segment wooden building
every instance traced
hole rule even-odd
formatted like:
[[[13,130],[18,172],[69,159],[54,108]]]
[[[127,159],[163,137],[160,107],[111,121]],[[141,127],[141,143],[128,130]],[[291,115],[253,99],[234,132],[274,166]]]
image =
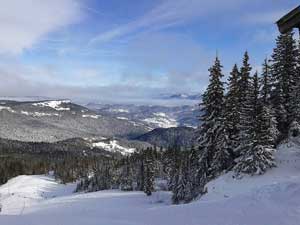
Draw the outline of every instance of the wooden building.
[[[294,28],[296,28],[300,29],[300,6],[298,6],[298,7],[294,9],[290,12],[284,16],[279,20],[277,21],[277,25],[281,33],[286,33]]]

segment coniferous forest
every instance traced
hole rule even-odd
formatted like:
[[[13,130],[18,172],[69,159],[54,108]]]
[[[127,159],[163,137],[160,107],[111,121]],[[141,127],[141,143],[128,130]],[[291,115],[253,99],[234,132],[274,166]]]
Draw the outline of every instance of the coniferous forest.
[[[224,74],[221,58],[216,57],[209,71],[209,84],[203,95],[200,105],[202,112],[197,133],[198,140],[196,146],[183,148],[175,145],[170,146],[166,149],[157,147],[141,149],[130,155],[114,157],[110,155],[86,156],[75,153],[19,153],[9,154],[5,151],[1,152],[0,177],[0,183],[2,184],[12,177],[22,174],[43,174],[52,172],[57,179],[64,183],[78,181],[76,192],[85,191],[89,192],[101,190],[119,188],[125,191],[139,190],[150,196],[154,190],[160,189],[172,191],[173,195],[172,199],[174,204],[187,203],[201,196],[207,192],[206,186],[208,182],[229,171],[233,171],[237,180],[246,175],[262,175],[269,169],[276,166],[274,159],[274,154],[277,145],[290,136],[297,136],[300,131],[300,49],[292,32],[278,36],[272,55],[264,60],[261,71],[255,71],[250,64],[250,56],[245,52],[240,64],[234,64],[230,74]],[[164,181],[158,186],[159,180]]]

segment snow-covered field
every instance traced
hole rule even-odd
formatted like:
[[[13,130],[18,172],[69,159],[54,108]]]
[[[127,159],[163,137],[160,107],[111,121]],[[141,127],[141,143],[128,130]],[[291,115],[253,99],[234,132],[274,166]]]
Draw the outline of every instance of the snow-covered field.
[[[276,155],[278,167],[261,176],[253,177],[245,177],[239,180],[233,178],[233,174],[227,174],[208,184],[209,193],[200,200],[186,205],[170,205],[170,194],[163,192],[156,193],[151,197],[146,197],[142,192],[123,192],[114,190],[83,194],[72,194],[75,184],[64,185],[58,184],[51,178],[44,176],[20,176],[11,180],[6,184],[0,187],[2,210],[0,214],[0,224],[7,225],[299,225],[300,217],[300,147],[291,142],[280,147]]]
[[[112,152],[118,152],[122,154],[122,155],[126,155],[134,153],[136,149],[134,148],[127,148],[120,145],[118,143],[116,140],[111,140],[109,141],[104,142],[102,141],[93,143],[92,146],[92,147],[96,147],[101,148],[107,151]]]

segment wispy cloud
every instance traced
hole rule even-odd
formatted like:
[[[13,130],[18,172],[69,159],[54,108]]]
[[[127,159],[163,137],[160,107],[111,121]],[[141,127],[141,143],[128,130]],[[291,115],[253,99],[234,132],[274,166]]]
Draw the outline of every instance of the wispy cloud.
[[[142,17],[130,22],[129,23],[115,28],[102,33],[91,39],[90,43],[101,42],[106,42],[128,34],[136,32],[140,30],[144,30],[151,29],[158,30],[177,25],[183,24],[188,21],[192,20],[199,17],[204,17],[212,13],[228,11],[233,9],[239,7],[239,5],[245,2],[244,0],[228,0],[221,2],[218,0],[212,0],[208,1],[202,0],[164,0],[163,2],[149,11]]]
[[[20,54],[26,49],[30,48],[39,41],[46,35],[63,27],[79,21],[81,14],[80,6],[78,0],[21,0],[23,1],[15,0],[11,0],[7,1],[1,1],[0,14],[0,53],[5,54]]]

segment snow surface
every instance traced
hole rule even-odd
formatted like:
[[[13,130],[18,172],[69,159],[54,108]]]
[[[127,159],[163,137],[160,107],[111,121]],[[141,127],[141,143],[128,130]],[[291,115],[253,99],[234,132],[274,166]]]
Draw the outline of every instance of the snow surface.
[[[0,106],[0,111],[5,110],[6,110],[10,112],[14,113],[15,111],[9,107],[4,106]]]
[[[107,143],[108,142],[96,142],[92,144],[92,147],[95,147],[102,148],[107,151],[112,152],[118,152],[122,154],[123,155],[131,154],[135,152],[136,149],[134,148],[127,148],[120,145],[118,143],[116,140],[111,140]]]
[[[178,126],[178,124],[176,120],[170,117],[164,113],[163,112],[159,112],[157,113],[153,113],[154,117],[144,119],[143,121],[149,124],[153,124],[161,128],[165,128],[176,127]]]
[[[100,115],[91,115],[85,114],[81,116],[84,118],[88,118],[97,119],[101,117]]]
[[[129,113],[129,110],[120,108],[121,109],[110,109],[111,112],[115,112],[124,113]]]
[[[33,112],[21,111],[21,115],[22,114],[29,116],[37,117],[50,116],[61,116],[57,113],[49,113],[37,112]]]
[[[182,205],[170,205],[170,192],[156,192],[152,197],[147,197],[141,192],[124,192],[116,190],[103,191],[91,193],[72,194],[75,184],[62,185],[55,182],[51,177],[43,176],[20,176],[11,180],[6,184],[0,187],[2,210],[0,214],[0,224],[11,225],[130,225],[298,225],[300,220],[300,147],[295,141],[281,146],[276,154],[278,167],[271,170],[262,176],[246,177],[242,179],[234,179],[231,173],[224,175],[208,184],[209,193],[201,199],[190,204]]]
[[[62,107],[61,104],[66,104],[70,103],[70,100],[53,100],[51,101],[45,101],[37,103],[34,103],[32,104],[33,106],[48,107],[52,108],[58,111],[69,111],[70,109],[71,108]]]
[[[128,118],[124,117],[117,117],[117,119],[122,120],[130,120]]]

